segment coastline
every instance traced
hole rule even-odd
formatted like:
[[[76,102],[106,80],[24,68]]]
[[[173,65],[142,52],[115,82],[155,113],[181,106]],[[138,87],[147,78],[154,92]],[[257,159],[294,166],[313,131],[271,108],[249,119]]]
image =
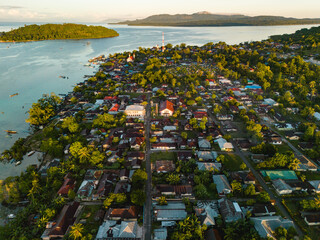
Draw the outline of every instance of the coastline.
[[[310,23],[296,24],[284,24],[266,25],[253,25],[247,24],[229,25],[178,25],[174,24],[170,25],[158,24],[151,25],[153,24],[136,24],[118,23],[107,23],[110,24],[115,25],[126,26],[131,27],[129,26],[139,27],[137,26],[146,27],[181,27],[179,28],[188,27],[259,27],[286,26],[295,26],[314,25],[320,25],[320,21],[319,23],[315,23],[311,24]]]
[[[13,40],[7,40],[9,41],[0,40],[0,43],[16,43],[33,42],[49,41],[60,40],[82,40],[99,39],[112,38],[119,37],[119,33],[117,36],[105,37],[101,37],[91,38],[93,37],[87,38],[67,38],[51,39],[35,40],[22,40],[24,41],[20,40],[15,41]]]

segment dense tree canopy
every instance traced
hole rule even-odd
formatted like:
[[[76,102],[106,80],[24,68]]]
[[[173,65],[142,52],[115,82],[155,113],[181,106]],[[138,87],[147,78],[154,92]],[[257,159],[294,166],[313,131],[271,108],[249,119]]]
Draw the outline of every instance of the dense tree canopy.
[[[100,26],[90,26],[79,24],[74,24],[67,23],[63,24],[55,24],[35,25],[37,24],[30,25],[26,25],[23,27],[6,32],[0,35],[0,40],[5,41],[28,41],[32,40],[37,41],[42,40],[65,39],[79,39],[100,38],[115,37],[119,35],[115,30],[110,29]]]

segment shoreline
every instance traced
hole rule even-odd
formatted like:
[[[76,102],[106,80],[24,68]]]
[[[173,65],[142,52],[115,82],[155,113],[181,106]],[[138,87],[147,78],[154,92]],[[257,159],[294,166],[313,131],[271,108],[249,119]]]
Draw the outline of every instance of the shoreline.
[[[117,36],[105,37],[88,38],[74,38],[58,39],[51,39],[35,40],[22,40],[24,41],[20,40],[15,41],[13,40],[7,40],[9,41],[0,40],[0,43],[16,43],[33,42],[47,41],[62,40],[82,40],[99,39],[112,38],[119,37],[119,33]]]

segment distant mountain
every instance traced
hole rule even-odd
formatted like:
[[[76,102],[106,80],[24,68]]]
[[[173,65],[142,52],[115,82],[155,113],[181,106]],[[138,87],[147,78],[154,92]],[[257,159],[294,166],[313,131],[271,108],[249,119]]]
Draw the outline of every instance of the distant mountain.
[[[148,17],[144,19],[139,19],[131,21],[118,22],[114,24],[129,25],[154,26],[257,26],[280,25],[310,24],[320,24],[320,18],[306,18],[302,19],[292,18],[287,18],[279,16],[258,16],[252,17],[239,14],[227,15],[217,14],[213,14],[205,11],[192,14],[181,14],[171,15],[167,14],[153,15]]]

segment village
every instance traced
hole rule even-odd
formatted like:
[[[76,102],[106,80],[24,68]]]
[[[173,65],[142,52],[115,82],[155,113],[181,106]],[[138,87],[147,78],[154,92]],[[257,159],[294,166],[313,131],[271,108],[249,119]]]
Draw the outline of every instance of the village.
[[[73,92],[66,95],[50,127],[52,134],[59,131],[59,140],[63,150],[62,157],[54,157],[41,166],[37,174],[40,180],[51,177],[54,170],[64,177],[55,195],[65,200],[57,213],[46,217],[44,223],[45,229],[41,236],[42,240],[70,238],[108,240],[125,239],[153,239],[157,240],[174,239],[192,233],[194,239],[234,239],[238,236],[248,234],[249,239],[300,239],[307,233],[319,234],[320,211],[313,211],[320,203],[320,178],[318,161],[306,154],[316,146],[312,138],[307,136],[311,126],[304,126],[299,120],[289,117],[303,109],[285,107],[274,98],[280,93],[266,93],[266,87],[257,80],[234,78],[232,74],[225,74],[215,60],[202,60],[199,53],[205,51],[210,57],[225,46],[218,44],[200,47],[184,46],[147,49],[106,57],[99,57],[100,68],[97,73],[75,87]],[[35,225],[39,216],[31,215],[28,222]],[[311,118],[315,121],[320,120],[320,112],[315,112]],[[253,67],[241,65],[249,72],[259,71]],[[182,57],[178,54],[184,51],[194,58]],[[78,140],[68,143],[67,134]],[[293,102],[294,96],[289,91],[288,96]],[[247,50],[248,46],[241,46],[239,50]],[[49,145],[45,150],[54,152]],[[157,73],[165,67],[165,72]]]

